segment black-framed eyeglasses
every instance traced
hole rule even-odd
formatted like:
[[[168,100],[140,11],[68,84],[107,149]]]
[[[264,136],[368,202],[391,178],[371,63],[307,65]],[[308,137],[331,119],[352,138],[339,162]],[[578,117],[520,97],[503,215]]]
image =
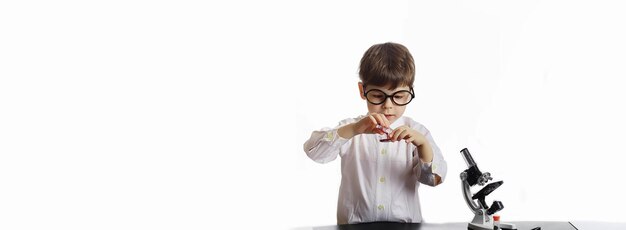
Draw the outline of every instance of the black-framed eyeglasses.
[[[395,104],[399,106],[403,106],[409,104],[415,96],[411,86],[410,90],[403,90],[397,91],[390,95],[387,94],[381,90],[377,89],[372,89],[365,92],[364,95],[368,102],[375,105],[379,105],[384,103],[388,99],[386,98],[391,98],[391,101]]]

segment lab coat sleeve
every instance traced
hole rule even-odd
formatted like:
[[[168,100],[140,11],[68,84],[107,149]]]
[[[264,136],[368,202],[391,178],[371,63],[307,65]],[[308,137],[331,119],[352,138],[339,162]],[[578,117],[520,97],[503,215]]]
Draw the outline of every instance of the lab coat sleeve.
[[[433,156],[432,162],[423,162],[419,157],[418,150],[419,149],[415,148],[413,156],[413,171],[416,176],[421,183],[431,186],[437,186],[435,178],[435,175],[438,175],[441,179],[439,184],[444,182],[447,172],[447,164],[443,157],[441,151],[434,141],[429,131],[424,128],[423,134],[429,142],[432,148]]]
[[[335,160],[342,151],[341,147],[349,141],[349,140],[339,136],[337,132],[342,125],[332,129],[325,128],[321,130],[313,131],[310,137],[304,144],[304,150],[308,157],[314,161],[320,163],[326,163]]]

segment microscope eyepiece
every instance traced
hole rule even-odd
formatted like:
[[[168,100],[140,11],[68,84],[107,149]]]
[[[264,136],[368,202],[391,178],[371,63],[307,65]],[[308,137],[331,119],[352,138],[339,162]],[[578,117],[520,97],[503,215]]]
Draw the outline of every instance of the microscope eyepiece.
[[[461,153],[469,169],[470,168],[476,165],[476,164],[468,149],[466,148],[465,148],[461,150]]]

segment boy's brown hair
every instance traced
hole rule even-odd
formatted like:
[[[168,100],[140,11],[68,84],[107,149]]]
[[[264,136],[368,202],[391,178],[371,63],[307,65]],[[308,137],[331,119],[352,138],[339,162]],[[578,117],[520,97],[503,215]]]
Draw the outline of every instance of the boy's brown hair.
[[[415,71],[414,60],[408,49],[403,45],[390,42],[386,42],[388,43],[376,44],[370,47],[364,54],[360,63],[359,76],[364,86],[369,85],[384,86],[390,83],[390,90],[401,86],[408,86],[412,88],[415,77]]]

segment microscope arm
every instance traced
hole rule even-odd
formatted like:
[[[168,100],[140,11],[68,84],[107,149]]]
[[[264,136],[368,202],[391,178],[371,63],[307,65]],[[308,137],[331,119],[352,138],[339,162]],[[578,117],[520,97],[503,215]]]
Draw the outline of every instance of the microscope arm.
[[[467,174],[464,171],[461,175],[462,183],[462,188],[464,196],[464,198],[468,206],[475,214],[479,214],[481,208],[478,204],[473,201],[471,193],[470,186],[466,179]]]

